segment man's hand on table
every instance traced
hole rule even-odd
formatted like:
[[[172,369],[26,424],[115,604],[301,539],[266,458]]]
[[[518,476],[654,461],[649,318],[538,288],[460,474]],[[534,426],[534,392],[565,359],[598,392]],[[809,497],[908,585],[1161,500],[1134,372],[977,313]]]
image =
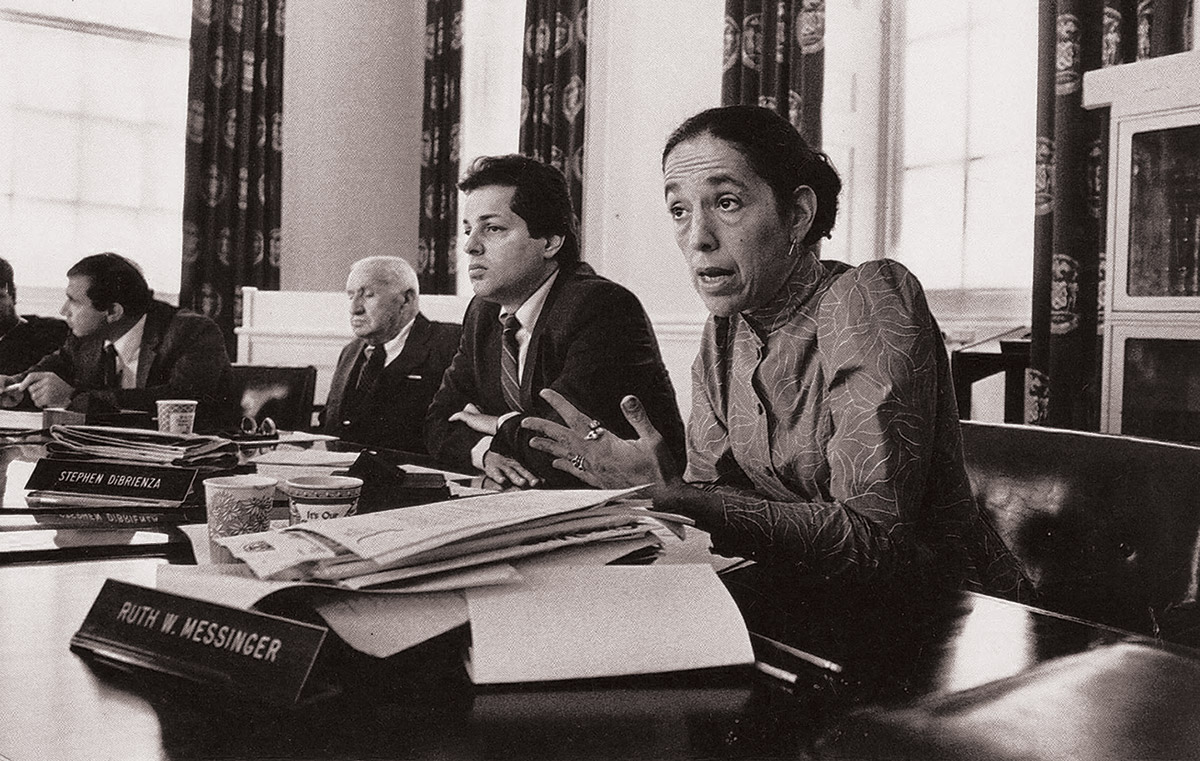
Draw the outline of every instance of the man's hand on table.
[[[540,479],[514,459],[488,450],[483,457],[484,471],[487,477],[501,486],[535,487],[541,484]]]

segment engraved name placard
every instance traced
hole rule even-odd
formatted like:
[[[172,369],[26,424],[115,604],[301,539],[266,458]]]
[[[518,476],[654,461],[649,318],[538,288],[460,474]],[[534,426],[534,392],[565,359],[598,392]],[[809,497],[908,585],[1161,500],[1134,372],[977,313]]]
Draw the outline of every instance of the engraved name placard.
[[[256,612],[215,604],[109,579],[104,585],[79,630],[71,639],[71,648],[123,666],[133,666],[211,686],[255,700],[276,704],[292,704],[299,698],[328,630],[319,626]]]
[[[25,488],[33,491],[57,494],[92,495],[166,504],[179,504],[187,497],[197,473],[197,469],[100,461],[83,461],[43,458],[37,462]]]

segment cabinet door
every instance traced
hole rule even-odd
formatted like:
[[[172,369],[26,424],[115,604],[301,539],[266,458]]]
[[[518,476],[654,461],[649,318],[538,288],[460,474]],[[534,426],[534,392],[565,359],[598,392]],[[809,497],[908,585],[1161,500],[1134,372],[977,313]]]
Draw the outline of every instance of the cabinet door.
[[[1106,430],[1110,432],[1194,444],[1200,443],[1200,325],[1119,325],[1112,328],[1112,379],[1117,382],[1108,401]]]
[[[1124,120],[1118,123],[1117,168],[1114,174],[1116,210],[1112,267],[1113,291],[1112,308],[1121,311],[1200,311],[1200,110],[1192,110]]]

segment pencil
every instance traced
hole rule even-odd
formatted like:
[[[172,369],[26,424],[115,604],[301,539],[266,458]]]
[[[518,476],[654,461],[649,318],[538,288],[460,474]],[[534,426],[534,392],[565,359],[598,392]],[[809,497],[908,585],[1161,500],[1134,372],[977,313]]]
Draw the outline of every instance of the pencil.
[[[841,673],[844,669],[838,664],[829,660],[798,649],[777,641],[752,632],[751,637],[756,640],[783,653],[790,655],[817,667],[835,673]]]

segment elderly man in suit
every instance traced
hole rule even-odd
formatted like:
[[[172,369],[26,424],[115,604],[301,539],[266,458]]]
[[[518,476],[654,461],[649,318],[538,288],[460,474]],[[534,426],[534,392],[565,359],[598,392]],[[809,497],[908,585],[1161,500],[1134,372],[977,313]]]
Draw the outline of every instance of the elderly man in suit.
[[[324,413],[323,431],[342,439],[372,447],[424,453],[423,418],[459,343],[460,326],[430,321],[420,313],[418,277],[412,267],[402,257],[376,256],[358,260],[351,268],[346,285],[352,329],[357,337],[341,350]]]
[[[214,428],[227,421],[231,407],[229,398],[230,364],[221,330],[211,319],[155,300],[140,268],[128,259],[110,252],[86,256],[67,271],[66,301],[61,311],[71,332],[62,347],[38,361],[23,374],[0,377],[6,387],[20,380],[20,386],[5,395],[5,403],[15,402],[23,389],[38,407],[64,406],[91,414],[125,410],[154,411],[157,399],[197,399],[196,428]]]
[[[539,393],[550,387],[596,417],[597,427],[607,427],[626,439],[634,435],[619,406],[624,395],[637,395],[679,464],[684,462],[684,432],[673,389],[648,318],[635,295],[581,263],[575,220],[565,179],[557,169],[520,155],[478,158],[458,187],[466,193],[464,226],[470,278],[475,294],[464,317],[463,340],[426,417],[426,439],[430,453],[455,470],[475,466],[500,485],[584,487],[584,483],[551,467],[549,456],[528,446],[532,433],[520,427],[521,418],[530,415],[562,421]]]

